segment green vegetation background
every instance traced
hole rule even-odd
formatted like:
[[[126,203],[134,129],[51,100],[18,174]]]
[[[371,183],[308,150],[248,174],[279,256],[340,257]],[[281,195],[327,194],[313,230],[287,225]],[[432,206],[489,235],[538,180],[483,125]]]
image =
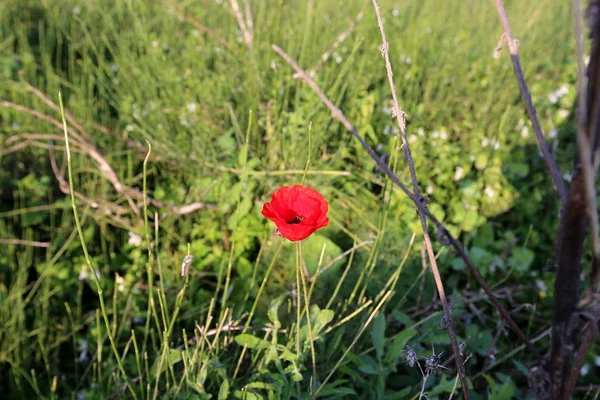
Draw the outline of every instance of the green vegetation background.
[[[440,352],[448,370],[440,370],[424,383],[430,399],[447,397],[454,387],[455,371],[432,281],[421,265],[421,235],[413,205],[378,172],[366,153],[303,82],[292,77],[292,69],[270,49],[277,43],[306,69],[315,68],[315,80],[379,153],[388,155],[400,177],[408,183],[408,170],[400,155],[374,11],[368,1],[251,1],[254,26],[253,47],[247,49],[228,2],[196,0],[167,3],[148,0],[2,0],[0,30],[0,238],[45,242],[49,248],[0,243],[0,386],[6,398],[128,398],[98,310],[100,303],[77,236],[69,199],[61,190],[50,163],[49,148],[55,150],[59,169],[65,158],[60,128],[15,104],[59,120],[61,116],[30,89],[35,87],[56,104],[61,90],[67,111],[90,133],[91,142],[106,158],[124,185],[142,189],[146,140],[153,145],[147,173],[148,196],[177,207],[200,200],[210,207],[182,216],[150,205],[151,224],[155,211],[160,219],[149,256],[143,215],[132,212],[127,196],[117,193],[88,155],[73,152],[74,189],[95,203],[79,205],[86,243],[98,273],[113,333],[128,376],[140,397],[181,398],[308,398],[313,373],[306,329],[301,356],[294,351],[295,247],[287,242],[276,256],[280,240],[259,210],[275,188],[301,182],[308,154],[312,154],[305,184],[317,188],[330,201],[330,225],[303,243],[308,273],[331,264],[313,285],[311,318],[323,332],[315,342],[319,383],[332,371],[333,375],[319,396],[381,399],[416,398],[424,382],[418,370],[403,364],[407,344],[421,357]],[[557,195],[544,169],[507,54],[492,55],[502,32],[491,1],[381,0],[400,105],[408,113],[408,134],[422,190],[431,198],[430,208],[465,244],[476,265],[529,336],[544,344],[551,317],[553,245],[558,215]],[[568,183],[574,147],[572,113],[576,72],[570,8],[564,0],[506,1],[527,78],[546,136]],[[452,297],[457,332],[470,358],[465,368],[478,398],[525,398],[528,359],[454,253],[436,244],[447,293]],[[236,341],[235,325],[243,326],[269,264],[274,265],[247,334]],[[179,306],[176,299],[184,283],[179,270],[189,244],[192,261],[189,286]],[[156,271],[156,320],[148,315],[148,264]],[[374,310],[382,289],[393,278],[393,292],[378,315]],[[590,355],[582,382],[594,382],[598,361]],[[349,27],[351,32],[324,63],[319,59]],[[215,332],[184,347],[184,342],[200,335],[199,326]],[[18,148],[32,134],[59,135],[50,142],[46,135]],[[173,316],[173,334],[165,340],[164,330]],[[375,317],[361,337],[356,336],[370,316]],[[241,344],[250,349],[241,357]],[[198,24],[211,28],[209,35]]]

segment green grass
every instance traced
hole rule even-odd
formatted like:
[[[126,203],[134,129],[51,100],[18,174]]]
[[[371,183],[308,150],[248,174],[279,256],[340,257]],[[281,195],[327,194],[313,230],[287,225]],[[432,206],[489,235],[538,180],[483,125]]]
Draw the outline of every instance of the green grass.
[[[390,153],[390,164],[406,183],[410,177],[398,147],[383,59],[378,49],[381,41],[371,2],[251,1],[254,32],[252,49],[246,48],[229,2],[125,0],[4,0],[0,21],[0,213],[0,317],[0,384],[6,398],[240,398],[363,398],[417,398],[423,383],[421,372],[404,364],[406,345],[415,349],[420,358],[441,352],[446,370],[440,370],[424,382],[429,398],[449,398],[457,376],[430,274],[421,267],[422,235],[413,204],[385,178],[380,179],[368,155],[301,80],[292,79],[292,69],[271,50],[271,43],[280,46],[307,70],[317,66],[314,79],[379,153]],[[465,244],[475,264],[509,309],[528,303],[512,315],[531,339],[546,331],[551,317],[553,274],[545,267],[552,262],[558,200],[538,151],[505,49],[498,60],[491,57],[502,32],[491,1],[381,0],[400,105],[408,113],[408,132],[421,188],[431,199],[430,208]],[[534,102],[562,172],[570,172],[574,132],[571,109],[575,98],[576,67],[569,5],[557,0],[505,2]],[[445,285],[453,305],[457,333],[469,358],[465,368],[478,398],[526,398],[528,357],[511,335],[502,335],[498,317],[454,253],[436,244]],[[273,235],[273,226],[260,215],[262,205],[276,187],[302,182],[321,191],[330,202],[330,225],[303,242],[301,249]],[[85,149],[95,145],[123,186],[137,191],[117,190]],[[58,99],[63,94],[71,155],[68,170]],[[174,207],[202,201],[208,207],[180,216],[149,198]],[[324,63],[318,60],[351,25],[354,29]],[[188,277],[181,277],[180,266],[187,254],[194,256]],[[70,189],[61,188],[51,166],[52,157]],[[565,84],[570,90],[554,104],[548,96]],[[581,384],[593,382],[598,372],[590,355],[591,373],[581,378]],[[8,243],[7,239],[43,242],[45,247]],[[302,282],[302,259],[312,279]]]

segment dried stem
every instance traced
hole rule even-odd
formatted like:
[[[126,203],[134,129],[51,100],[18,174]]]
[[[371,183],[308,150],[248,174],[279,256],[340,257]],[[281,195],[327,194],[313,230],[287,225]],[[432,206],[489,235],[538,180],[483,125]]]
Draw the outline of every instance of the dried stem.
[[[505,37],[511,58],[515,74],[518,81],[519,87],[529,115],[539,145],[547,167],[557,189],[562,205],[566,204],[567,198],[567,191],[556,163],[545,140],[541,126],[527,86],[521,66],[518,53],[517,42],[514,38],[505,11],[502,0],[494,0],[504,31]]]
[[[454,328],[449,305],[446,297],[445,290],[429,234],[426,217],[423,213],[418,212],[424,237],[424,242],[436,286],[443,308],[446,320],[446,325],[460,380],[463,394],[465,399],[470,399],[470,395],[460,349]],[[419,196],[418,180],[409,144],[406,138],[406,114],[400,108],[393,79],[393,73],[389,55],[389,45],[386,35],[377,0],[372,0],[376,15],[382,39],[381,52],[385,60],[385,65],[389,84],[391,91],[393,102],[393,114],[396,118],[402,139],[405,157],[409,167],[414,195]]]
[[[598,328],[596,325],[600,316],[600,305],[596,304],[596,309],[584,336],[579,347],[575,361],[570,374],[565,392],[565,398],[571,399],[577,379],[579,375],[587,352],[592,342],[598,334]]]
[[[246,15],[244,16],[238,4],[237,0],[230,0],[232,10],[237,21],[243,37],[245,43],[248,49],[252,49],[253,41],[253,29],[252,16],[250,12],[250,7],[246,2],[245,7]]]

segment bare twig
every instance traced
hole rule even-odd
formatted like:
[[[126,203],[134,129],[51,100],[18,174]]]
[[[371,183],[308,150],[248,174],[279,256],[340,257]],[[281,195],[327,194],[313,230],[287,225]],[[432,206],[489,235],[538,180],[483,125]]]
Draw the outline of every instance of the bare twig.
[[[472,274],[489,297],[490,300],[518,337],[533,351],[536,352],[531,343],[496,297],[474,265],[462,245],[429,210],[422,197],[414,194],[410,190],[397,176],[390,168],[375,152],[366,142],[354,126],[342,112],[339,108],[337,108],[314,81],[305,71],[301,69],[295,61],[277,45],[272,45],[272,49],[280,55],[300,76],[330,110],[333,118],[337,120],[358,140],[373,160],[379,167],[390,179],[395,184],[411,199],[419,211],[429,218],[437,229],[438,240],[445,245],[451,244],[457,250]]]
[[[569,377],[565,391],[565,398],[571,399],[573,391],[587,352],[592,342],[598,334],[598,328],[596,325],[599,318],[600,320],[600,305],[596,304],[595,312],[591,320],[579,347],[576,358]]]
[[[237,0],[230,0],[232,10],[237,21],[243,37],[244,42],[249,49],[251,49],[253,44],[253,31],[252,16],[250,13],[250,8],[248,4],[246,4],[246,15],[244,16],[238,4]]]
[[[25,246],[38,247],[47,248],[51,247],[51,243],[45,242],[34,241],[17,239],[1,239],[0,237],[0,244],[13,245],[21,245]]]
[[[519,86],[524,101],[539,145],[547,167],[557,189],[562,205],[566,204],[567,198],[567,191],[561,176],[560,172],[545,140],[541,126],[527,86],[521,66],[518,53],[517,42],[513,36],[505,11],[502,0],[494,0],[503,28],[513,67]]]
[[[590,233],[592,242],[592,276],[591,283],[586,295],[578,304],[578,308],[586,308],[593,300],[597,286],[598,266],[600,258],[600,249],[599,230],[596,195],[595,184],[594,184],[596,173],[594,169],[592,149],[591,143],[592,139],[587,131],[587,125],[588,117],[585,75],[585,70],[583,58],[583,34],[581,5],[579,0],[573,0],[575,33],[576,42],[578,73],[577,87],[578,93],[577,118],[577,140],[579,155],[581,159],[581,163],[590,229]]]

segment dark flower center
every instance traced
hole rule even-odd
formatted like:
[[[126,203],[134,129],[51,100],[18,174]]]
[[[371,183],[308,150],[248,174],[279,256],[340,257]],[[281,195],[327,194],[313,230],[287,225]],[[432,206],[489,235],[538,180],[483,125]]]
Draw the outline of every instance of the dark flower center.
[[[288,224],[298,224],[302,221],[304,217],[300,216],[297,216],[292,219],[293,220],[287,221],[285,222]]]

